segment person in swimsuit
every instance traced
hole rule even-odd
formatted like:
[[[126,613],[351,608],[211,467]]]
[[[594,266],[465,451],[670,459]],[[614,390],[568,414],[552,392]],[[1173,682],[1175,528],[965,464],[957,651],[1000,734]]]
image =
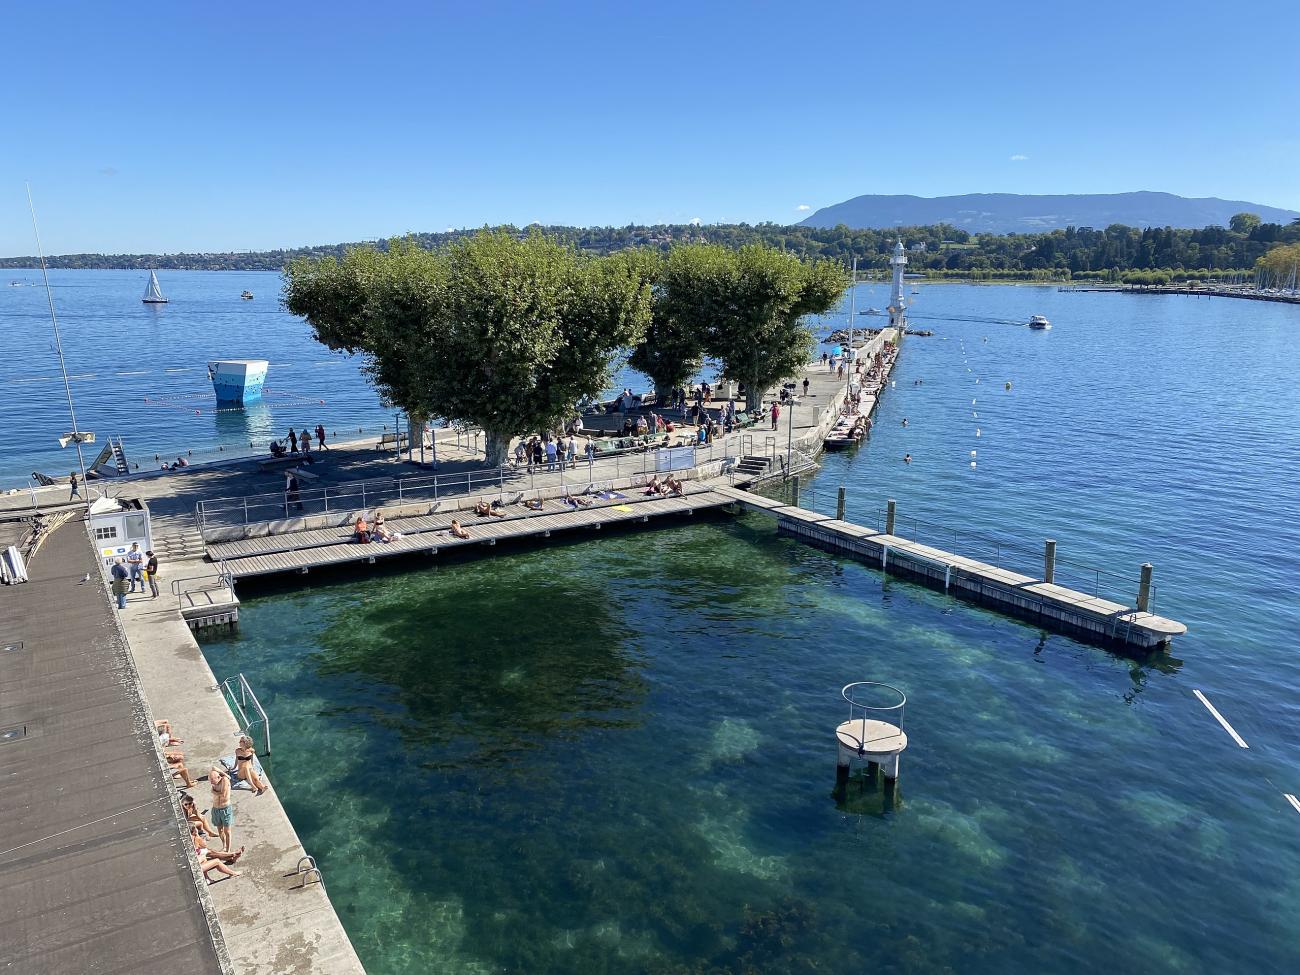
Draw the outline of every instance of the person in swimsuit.
[[[354,532],[353,541],[359,543],[369,543],[371,540],[371,534],[364,515],[359,515],[354,524]]]
[[[224,875],[230,877],[240,876],[239,872],[232,869],[203,844],[196,828],[191,828],[191,835],[195,853],[202,871],[209,884],[218,882],[206,877],[210,871],[215,870]]]
[[[193,797],[187,793],[181,793],[181,807],[189,826],[200,830],[207,836],[218,836],[215,826],[209,823],[199,810]]]
[[[229,852],[231,844],[231,829],[233,825],[233,808],[231,804],[231,782],[225,771],[217,767],[212,767],[208,776],[212,792],[212,805],[210,812],[212,822],[217,828],[218,834],[223,843],[223,849]]]
[[[259,796],[267,790],[268,785],[257,773],[253,763],[255,752],[251,738],[245,735],[240,737],[235,751],[236,769],[237,776],[242,780],[249,783]]]
[[[377,509],[373,523],[371,527],[371,535],[372,539],[384,542],[389,542],[395,537],[394,533],[387,529],[384,516],[381,510]]]
[[[458,520],[453,519],[450,528],[450,534],[459,539],[468,539],[470,536],[469,532],[461,526]]]

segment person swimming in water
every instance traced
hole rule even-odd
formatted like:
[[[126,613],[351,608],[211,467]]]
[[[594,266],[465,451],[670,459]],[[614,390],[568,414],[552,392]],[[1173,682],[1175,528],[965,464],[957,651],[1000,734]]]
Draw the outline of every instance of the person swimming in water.
[[[905,454],[904,461],[906,464],[911,464],[912,460],[910,453]]]

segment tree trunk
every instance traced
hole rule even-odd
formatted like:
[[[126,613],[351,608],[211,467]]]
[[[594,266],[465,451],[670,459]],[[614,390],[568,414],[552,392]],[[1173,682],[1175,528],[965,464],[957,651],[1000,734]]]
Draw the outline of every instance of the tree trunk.
[[[485,461],[488,467],[503,467],[507,461],[511,435],[494,431],[484,430],[484,439]]]
[[[656,400],[655,407],[666,407],[671,400],[673,390],[676,388],[674,384],[662,383],[656,380],[654,386]]]
[[[746,389],[746,409],[751,415],[762,408],[762,401],[764,390],[755,382],[749,379],[742,379]]]

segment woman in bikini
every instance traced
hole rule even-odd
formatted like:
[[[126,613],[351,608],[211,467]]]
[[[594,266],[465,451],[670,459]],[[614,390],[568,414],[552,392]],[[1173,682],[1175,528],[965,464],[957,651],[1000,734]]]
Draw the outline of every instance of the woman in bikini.
[[[240,737],[235,751],[236,773],[240,779],[246,782],[255,789],[257,795],[263,794],[268,788],[267,784],[257,773],[253,763],[255,752],[251,738],[245,735]]]
[[[450,534],[459,539],[468,539],[470,536],[468,531],[460,525],[458,520],[453,519],[450,528]]]
[[[217,829],[208,822],[199,810],[193,797],[187,793],[182,793],[181,800],[181,806],[188,825],[199,830],[207,836],[217,836]]]
[[[227,864],[235,862],[244,851],[243,846],[237,851],[218,853],[209,849],[203,840],[197,827],[191,827],[190,832],[194,850],[202,871],[209,884],[218,882],[207,878],[209,871],[216,870],[225,876],[232,877],[240,876],[239,872],[231,869]]]

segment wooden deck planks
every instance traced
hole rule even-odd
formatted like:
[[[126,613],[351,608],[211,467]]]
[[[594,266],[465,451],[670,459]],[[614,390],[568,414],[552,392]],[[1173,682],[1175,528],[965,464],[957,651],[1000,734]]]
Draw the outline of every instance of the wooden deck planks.
[[[504,519],[466,519],[461,522],[471,535],[469,539],[456,539],[448,534],[452,514],[390,520],[389,525],[403,536],[391,543],[353,544],[349,534],[327,543],[295,548],[291,541],[295,535],[312,536],[322,532],[293,533],[213,546],[213,555],[224,558],[227,566],[236,579],[388,557],[439,548],[460,547],[543,535],[548,532],[568,531],[600,525],[622,523],[731,504],[732,499],[713,491],[703,491],[683,497],[613,499],[588,508],[548,510],[541,513]],[[235,555],[236,550],[247,554]]]

